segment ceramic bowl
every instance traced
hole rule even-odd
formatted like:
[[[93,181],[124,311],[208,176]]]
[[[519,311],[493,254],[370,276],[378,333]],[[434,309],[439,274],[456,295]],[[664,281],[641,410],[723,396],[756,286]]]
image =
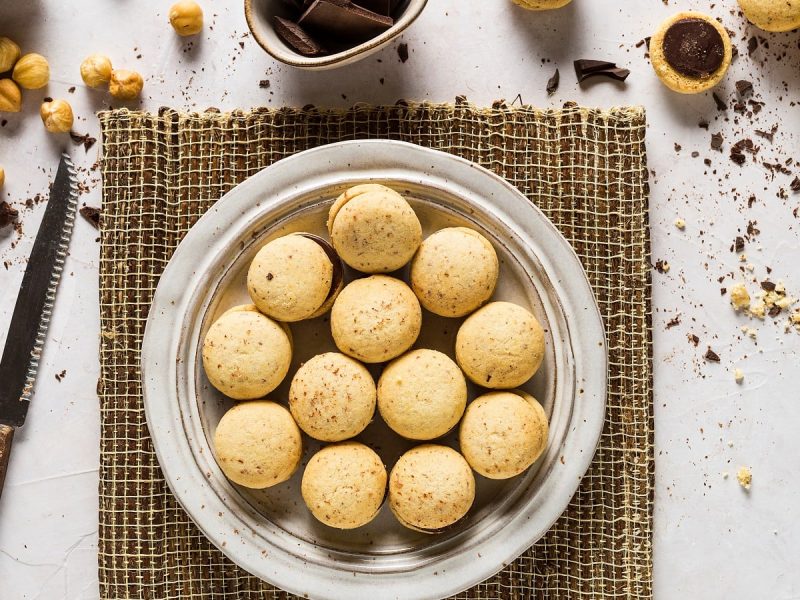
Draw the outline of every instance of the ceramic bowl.
[[[292,66],[312,70],[332,69],[358,61],[372,54],[385,46],[407,29],[420,14],[428,0],[404,0],[400,2],[394,12],[395,21],[393,26],[379,35],[369,40],[342,51],[324,56],[310,57],[298,53],[288,45],[277,35],[272,24],[274,15],[291,19],[291,9],[284,0],[244,0],[245,17],[252,35],[265,51],[278,60]]]

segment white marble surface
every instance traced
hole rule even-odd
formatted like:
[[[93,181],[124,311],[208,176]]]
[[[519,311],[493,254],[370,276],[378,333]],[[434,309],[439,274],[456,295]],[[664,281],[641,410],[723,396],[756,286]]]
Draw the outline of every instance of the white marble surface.
[[[800,598],[798,499],[800,333],[783,331],[784,316],[759,322],[734,314],[719,290],[736,278],[757,282],[769,276],[800,296],[800,220],[792,213],[800,199],[787,185],[800,170],[800,32],[762,35],[769,43],[748,56],[746,41],[754,32],[727,0],[577,0],[568,8],[553,13],[525,13],[506,0],[431,0],[421,19],[403,36],[411,52],[407,64],[399,63],[395,44],[360,63],[328,73],[300,72],[278,65],[249,38],[240,2],[204,1],[207,26],[191,43],[176,37],[166,22],[167,1],[110,2],[34,0],[0,3],[0,35],[12,36],[27,51],[39,51],[50,59],[52,79],[47,90],[25,93],[24,113],[0,116],[0,161],[7,173],[0,197],[19,208],[24,234],[0,233],[0,323],[10,315],[43,207],[25,208],[24,200],[47,191],[60,152],[67,147],[80,166],[88,170],[98,158],[99,144],[86,153],[63,136],[45,134],[36,113],[43,96],[69,98],[77,114],[75,130],[100,136],[94,112],[110,103],[106,94],[83,88],[77,65],[88,52],[107,52],[116,65],[137,68],[147,79],[141,107],[220,108],[314,104],[344,106],[357,102],[392,102],[399,98],[447,102],[460,93],[479,105],[503,98],[549,107],[571,100],[587,105],[642,104],[647,107],[653,256],[670,262],[668,274],[653,272],[654,301],[656,450],[655,580],[656,598]],[[25,427],[18,432],[0,512],[0,597],[88,600],[98,597],[96,566],[99,415],[95,387],[98,371],[97,232],[79,219],[58,298],[34,401]],[[735,96],[734,81],[749,78],[765,108],[753,118],[718,111],[710,95],[680,96],[661,87],[637,43],[674,11],[691,8],[709,11],[734,31],[741,54],[717,92],[729,102]],[[603,81],[579,86],[570,63],[575,58],[606,58],[632,68],[626,85]],[[777,124],[774,144],[757,137],[758,161],[739,167],[728,159],[730,143]],[[751,219],[762,232],[747,244],[744,264],[728,248]],[[87,190],[81,202],[100,204],[99,172],[83,171]],[[738,486],[734,473],[741,464],[752,467],[754,485],[748,494]],[[543,89],[556,64],[561,69],[561,87],[550,99]],[[792,176],[771,172],[759,163],[791,160]],[[710,133],[721,132],[726,140],[722,154],[708,148]],[[719,365],[702,359],[708,344],[722,357]],[[754,341],[738,328],[745,323],[758,331]],[[735,365],[746,374],[742,386],[733,381]],[[686,342],[689,332],[700,336],[698,348]],[[684,232],[672,225],[677,216],[687,221]],[[678,314],[681,323],[666,330],[666,323]],[[709,131],[697,127],[702,118],[711,122]],[[261,79],[270,79],[270,89],[259,88]],[[754,271],[740,271],[749,262]]]

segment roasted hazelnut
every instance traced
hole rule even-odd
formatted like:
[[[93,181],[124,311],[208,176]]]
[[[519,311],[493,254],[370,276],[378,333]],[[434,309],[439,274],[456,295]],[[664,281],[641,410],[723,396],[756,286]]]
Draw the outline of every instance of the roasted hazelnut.
[[[143,80],[140,74],[134,71],[116,69],[112,71],[109,84],[109,92],[115,98],[123,100],[130,100],[138,97],[143,87]]]
[[[10,79],[0,79],[0,112],[19,112],[21,108],[21,92],[18,86]]]
[[[84,59],[80,66],[80,72],[83,80],[89,87],[96,88],[108,83],[111,77],[112,69],[112,65],[110,60],[107,56],[100,54],[92,54]]]
[[[28,89],[38,89],[46,86],[49,81],[49,65],[47,60],[41,54],[31,53],[23,56],[17,61],[13,69],[12,76],[13,80],[22,87]]]
[[[43,101],[40,110],[40,115],[45,127],[49,132],[58,133],[69,132],[72,127],[74,118],[72,109],[70,105],[67,101],[60,99]]]
[[[171,24],[179,36],[189,36],[197,34],[202,30],[203,24],[203,13],[202,9],[197,3],[192,0],[181,0],[173,5],[170,9],[169,18]]]
[[[21,53],[19,46],[9,38],[0,36],[0,73],[1,73],[11,70],[19,58]]]

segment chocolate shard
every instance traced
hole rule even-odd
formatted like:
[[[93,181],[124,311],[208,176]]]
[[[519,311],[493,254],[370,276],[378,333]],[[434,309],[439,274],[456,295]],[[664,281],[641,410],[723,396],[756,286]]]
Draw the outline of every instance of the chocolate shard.
[[[736,89],[738,94],[742,96],[746,95],[753,91],[753,86],[751,82],[746,80],[738,80],[735,84]]]
[[[712,97],[715,103],[717,110],[724,111],[728,110],[728,105],[720,97],[716,92],[712,92]]]
[[[549,79],[546,86],[546,90],[548,94],[548,96],[552,96],[557,90],[560,82],[560,73],[557,67],[554,74]]]
[[[711,148],[717,150],[721,150],[723,143],[723,137],[721,133],[714,133],[711,137]]]
[[[101,212],[99,208],[88,206],[82,206],[79,211],[82,217],[83,217],[91,224],[96,228],[99,228]]]
[[[665,33],[662,45],[665,60],[674,69],[683,75],[694,78],[701,78],[708,77],[719,69],[724,59],[724,43],[722,37],[714,25],[702,18],[687,18],[679,20],[671,25]]]
[[[613,62],[587,59],[579,59],[574,61],[574,67],[578,81],[582,82],[589,78],[599,76],[608,77],[620,81],[625,81],[631,72],[628,69],[620,68]]]
[[[12,207],[5,201],[0,201],[0,229],[4,228],[17,220],[18,215],[18,211]]]
[[[312,30],[345,40],[355,41],[368,39],[381,33],[392,26],[394,22],[391,17],[379,14],[361,7],[348,0],[314,0],[300,18],[297,24]]]
[[[707,361],[720,363],[720,358],[718,354],[713,351],[709,346],[704,357]]]
[[[794,192],[800,192],[800,177],[797,176],[796,175],[790,184],[790,189]]]
[[[281,17],[275,16],[274,21],[275,30],[279,37],[284,40],[287,44],[299,53],[305,56],[317,56],[327,51],[315,40],[299,25]]]
[[[378,14],[386,16],[391,16],[392,6],[392,0],[353,0],[354,4]]]

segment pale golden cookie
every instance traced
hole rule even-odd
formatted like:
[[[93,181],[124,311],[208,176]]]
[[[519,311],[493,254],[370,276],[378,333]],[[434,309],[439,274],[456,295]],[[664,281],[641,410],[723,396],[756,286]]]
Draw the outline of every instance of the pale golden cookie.
[[[572,0],[511,0],[516,4],[529,10],[544,10],[555,9],[563,7],[570,3]]]
[[[427,444],[409,450],[398,459],[389,477],[389,503],[392,511],[400,523],[409,528],[427,533],[435,533],[457,522],[467,514],[475,498],[475,480],[469,465],[459,453],[446,446]]]
[[[399,356],[414,344],[421,330],[421,309],[418,301],[412,290],[403,281],[383,275],[375,275],[352,281],[341,292],[335,302],[331,312],[331,330],[336,345],[342,352],[367,363],[385,362]]]
[[[273,390],[282,382],[288,371],[292,355],[291,339],[287,327],[262,314],[252,305],[242,305],[228,310],[210,327],[203,341],[202,355],[205,372],[211,384],[226,395],[237,400],[260,398]]]
[[[651,63],[657,75],[666,86],[679,93],[691,94],[703,92],[717,85],[725,75],[732,60],[732,46],[728,33],[718,21],[706,15],[696,12],[679,12],[663,22],[651,38],[649,48]]]
[[[747,19],[756,26],[763,30],[773,32],[784,32],[800,28],[800,0],[739,0],[739,4]]]
[[[343,285],[342,264],[331,245],[317,236],[305,233],[294,233],[273,240],[263,246],[255,256],[248,270],[247,286],[251,299],[261,312],[279,321],[294,322],[318,316],[329,309]]]
[[[412,287],[424,308],[436,314],[447,317],[461,317],[477,309],[491,297],[497,282],[499,271],[499,262],[495,251],[490,242],[480,233],[464,227],[450,227],[438,231],[424,240],[412,261],[410,276]]]
[[[416,440],[431,440],[446,434],[457,424],[465,409],[467,396],[467,388],[464,375],[456,364],[443,353],[428,349],[412,350],[391,362],[384,370],[378,382],[378,405],[381,415],[391,429],[403,437]]]
[[[461,450],[468,463],[476,472],[490,479],[506,479],[520,474],[534,463],[545,450],[548,439],[548,420],[543,408],[531,395],[516,390],[512,391],[491,392],[477,398],[468,406],[460,427],[459,438]]]
[[[345,442],[325,447],[312,457],[305,469],[302,480],[301,491],[304,501],[314,517],[326,525],[340,529],[352,529],[365,525],[374,519],[381,507],[386,493],[387,479],[386,470],[379,456],[372,450],[363,444],[355,442]]]
[[[522,307],[508,302],[494,302],[488,304],[468,317],[461,326],[456,336],[456,360],[469,379],[481,386],[494,389],[514,388],[521,385],[533,376],[542,363],[545,349],[544,331],[535,316]]]
[[[358,435],[372,420],[376,404],[376,386],[370,373],[361,363],[345,355],[332,352],[315,356],[300,367],[292,380],[289,393],[289,405],[291,412],[301,429],[313,438],[324,441],[341,441]]]
[[[410,261],[421,242],[421,225],[412,208],[402,196],[390,188],[377,184],[362,184],[350,188],[335,201],[330,210],[327,224],[332,244],[344,262],[355,269],[367,273],[383,273],[398,270]]]
[[[284,407],[267,400],[238,403],[224,414],[217,426],[214,436],[214,445],[218,464],[226,476],[235,483],[249,488],[260,489],[269,487],[288,480],[298,467],[302,453],[301,433],[288,411]]]

